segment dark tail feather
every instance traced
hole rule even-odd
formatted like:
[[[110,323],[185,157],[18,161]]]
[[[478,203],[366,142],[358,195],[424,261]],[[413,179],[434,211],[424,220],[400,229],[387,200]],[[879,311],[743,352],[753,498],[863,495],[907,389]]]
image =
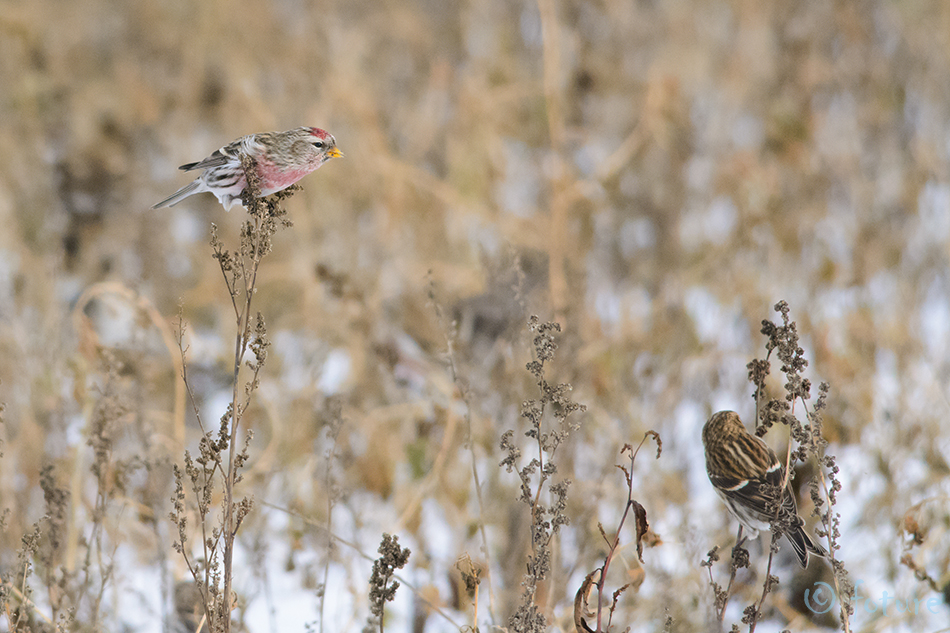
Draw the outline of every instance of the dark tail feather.
[[[814,542],[804,530],[803,526],[797,526],[799,527],[791,532],[787,533],[788,539],[796,553],[802,568],[806,568],[808,564],[808,557],[810,553],[820,557],[826,557],[827,553],[821,545]]]

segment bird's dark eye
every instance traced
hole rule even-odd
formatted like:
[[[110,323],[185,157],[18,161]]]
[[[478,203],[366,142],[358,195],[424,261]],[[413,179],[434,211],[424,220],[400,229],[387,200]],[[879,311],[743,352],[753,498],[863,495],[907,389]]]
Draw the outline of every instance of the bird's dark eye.
[[[324,147],[324,143],[321,141],[312,142],[314,143],[312,144],[317,148],[319,149]]]

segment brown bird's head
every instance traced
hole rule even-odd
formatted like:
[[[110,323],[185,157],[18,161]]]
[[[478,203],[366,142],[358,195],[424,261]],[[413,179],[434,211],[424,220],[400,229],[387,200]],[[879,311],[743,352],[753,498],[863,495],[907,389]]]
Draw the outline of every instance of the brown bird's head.
[[[754,477],[764,477],[775,468],[778,462],[774,452],[759,438],[747,432],[737,413],[733,411],[721,411],[712,415],[703,428],[703,443],[706,451],[707,469],[711,476],[740,481]]]
[[[278,139],[278,144],[286,147],[291,162],[297,165],[315,169],[331,158],[339,158],[344,156],[338,148],[334,137],[324,130],[314,127],[299,127],[282,134],[283,138]]]

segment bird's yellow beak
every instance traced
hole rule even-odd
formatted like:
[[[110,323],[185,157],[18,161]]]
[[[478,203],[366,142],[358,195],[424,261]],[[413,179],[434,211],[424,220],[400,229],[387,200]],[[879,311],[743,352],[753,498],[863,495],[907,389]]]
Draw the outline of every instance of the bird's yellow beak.
[[[345,156],[338,148],[334,147],[327,152],[327,156],[331,158],[341,158]]]

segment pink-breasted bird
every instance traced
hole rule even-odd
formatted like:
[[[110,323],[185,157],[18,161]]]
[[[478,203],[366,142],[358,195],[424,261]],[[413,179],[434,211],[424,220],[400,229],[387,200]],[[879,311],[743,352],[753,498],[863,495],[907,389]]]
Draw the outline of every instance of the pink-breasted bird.
[[[239,203],[247,182],[240,156],[246,155],[253,159],[260,178],[262,196],[266,196],[286,188],[317,169],[329,159],[343,156],[333,136],[320,128],[310,127],[300,127],[288,131],[261,133],[245,136],[217,150],[201,161],[182,165],[179,169],[186,171],[203,170],[200,176],[167,198],[154,205],[152,209],[172,206],[189,196],[203,192],[212,192],[228,211],[235,202]]]
[[[758,437],[747,432],[738,415],[732,411],[721,411],[712,415],[703,428],[702,435],[705,451],[707,474],[716,491],[753,540],[758,537],[759,530],[768,530],[776,516],[774,499],[785,480],[785,469],[775,452]],[[781,493],[781,506],[776,524],[786,526],[784,533],[793,547],[802,567],[807,567],[809,553],[824,557],[828,553],[805,532],[803,520],[799,517],[795,500],[787,485]]]

